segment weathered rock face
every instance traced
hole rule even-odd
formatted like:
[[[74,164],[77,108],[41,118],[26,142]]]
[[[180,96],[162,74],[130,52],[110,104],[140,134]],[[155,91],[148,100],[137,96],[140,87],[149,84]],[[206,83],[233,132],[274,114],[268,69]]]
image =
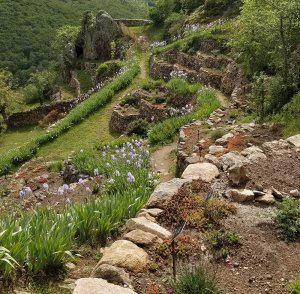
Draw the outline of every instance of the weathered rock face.
[[[159,238],[153,234],[148,232],[143,231],[139,229],[137,229],[125,234],[124,238],[138,245],[146,246],[150,246],[154,243],[160,240],[159,239]]]
[[[243,164],[244,163],[236,163],[236,164],[228,169],[228,178],[231,185],[236,186],[242,185],[246,183],[249,179],[246,173],[246,170]]]
[[[243,190],[231,190],[231,195],[234,201],[243,203],[244,202],[248,202],[253,201],[255,197],[253,191],[245,189]]]
[[[72,294],[113,294],[111,293],[118,294],[137,294],[133,290],[126,288],[121,287],[113,284],[108,283],[106,280],[93,278],[84,278],[77,280],[75,283],[76,286]]]
[[[118,267],[122,267],[134,272],[140,272],[146,267],[148,260],[148,254],[142,249],[133,243],[129,241],[125,240],[118,240],[111,245],[111,247],[105,249],[103,256],[99,262],[99,265],[103,264],[107,264],[112,265]]]
[[[111,45],[113,41],[116,42],[122,35],[120,28],[117,22],[108,14],[104,11],[99,11],[95,18],[91,12],[87,12],[84,16],[83,24],[82,29],[79,40],[76,46],[77,56],[81,54],[83,58],[92,60],[97,59],[103,60],[107,60],[111,58],[112,49]]]

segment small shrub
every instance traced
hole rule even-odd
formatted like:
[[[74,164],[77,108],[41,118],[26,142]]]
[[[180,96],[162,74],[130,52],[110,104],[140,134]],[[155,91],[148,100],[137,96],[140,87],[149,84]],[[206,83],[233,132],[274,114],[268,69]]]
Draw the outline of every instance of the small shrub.
[[[120,103],[121,106],[128,105],[133,105],[137,106],[138,102],[138,98],[136,96],[130,95],[128,95],[124,97]]]
[[[48,170],[51,172],[53,172],[57,173],[62,171],[63,167],[63,162],[61,161],[53,161],[55,162],[51,162],[48,166]]]
[[[300,279],[298,279],[292,282],[291,283],[289,287],[292,292],[292,294],[300,294]]]
[[[111,77],[118,72],[118,71],[121,67],[120,64],[114,61],[110,61],[103,63],[99,65],[96,71],[98,77],[104,78]]]
[[[140,119],[135,121],[134,121],[129,124],[127,128],[127,134],[130,135],[136,134],[137,135],[144,137],[146,137],[148,132],[149,127],[149,123],[145,120],[144,119]]]
[[[141,88],[144,90],[148,91],[157,89],[163,86],[164,82],[161,80],[156,80],[146,79],[148,80],[143,80],[141,83]]]
[[[52,110],[40,121],[39,122],[39,126],[44,127],[48,126],[49,124],[53,123],[58,120],[63,118],[64,116],[64,114],[59,112],[56,110]]]
[[[287,241],[293,241],[297,239],[300,235],[300,201],[291,198],[285,200],[281,203],[278,206],[278,208],[275,219],[277,224],[277,227],[283,238]]]
[[[182,79],[178,78],[173,78],[167,83],[166,87],[172,92],[177,95],[186,96],[192,96],[196,94],[199,89],[199,85],[195,84],[190,84],[186,81]]]
[[[172,287],[175,294],[200,294],[198,293],[205,294],[214,294],[221,293],[217,286],[216,282],[214,278],[207,270],[202,264],[196,267],[191,269],[186,269],[181,272],[178,278],[177,282],[173,283]]]
[[[219,230],[212,230],[206,234],[206,239],[214,251],[215,249],[215,254],[217,258],[217,259],[222,258],[226,258],[228,255],[231,247],[235,247],[239,245],[240,243],[240,237],[237,233],[229,231]]]
[[[161,96],[156,96],[152,98],[153,103],[157,104],[161,104],[166,102],[166,98]]]
[[[211,132],[210,136],[212,140],[216,141],[216,140],[220,138],[226,134],[226,131],[224,129],[220,128],[217,129]]]

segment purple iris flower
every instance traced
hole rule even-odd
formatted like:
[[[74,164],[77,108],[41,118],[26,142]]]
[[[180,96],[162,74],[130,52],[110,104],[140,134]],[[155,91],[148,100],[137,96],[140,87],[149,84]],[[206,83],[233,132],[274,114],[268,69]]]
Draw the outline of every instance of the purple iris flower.
[[[135,178],[131,172],[128,172],[127,176],[127,180],[130,184],[131,183],[135,182]]]

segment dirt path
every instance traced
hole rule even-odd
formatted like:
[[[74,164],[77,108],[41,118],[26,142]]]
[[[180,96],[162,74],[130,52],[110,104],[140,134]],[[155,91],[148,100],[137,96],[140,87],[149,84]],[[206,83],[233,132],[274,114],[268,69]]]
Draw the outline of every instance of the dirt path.
[[[177,146],[176,142],[173,143],[162,147],[156,151],[152,153],[151,159],[151,163],[153,167],[154,170],[159,172],[160,176],[161,182],[165,182],[175,177],[175,169],[173,172],[172,167],[173,169],[175,162],[176,164],[176,158],[171,154],[173,150],[176,150]]]
[[[222,107],[228,107],[230,103],[228,97],[225,96],[221,91],[217,90],[216,89],[216,94],[219,101]]]

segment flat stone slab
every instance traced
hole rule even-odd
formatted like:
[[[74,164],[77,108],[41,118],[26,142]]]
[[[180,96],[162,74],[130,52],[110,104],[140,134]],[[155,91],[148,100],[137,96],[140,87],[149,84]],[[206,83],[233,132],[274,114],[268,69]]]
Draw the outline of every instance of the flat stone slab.
[[[98,264],[107,264],[128,269],[129,270],[135,272],[141,272],[146,266],[148,262],[148,254],[144,250],[133,243],[129,241],[125,240],[119,240],[115,242],[109,247],[104,249],[104,253],[101,259]]]
[[[199,179],[205,182],[210,182],[214,179],[219,176],[219,172],[218,168],[214,165],[210,163],[204,162],[206,163],[201,163],[193,164],[189,165],[185,170],[182,175],[182,178],[188,180],[197,180]]]
[[[139,229],[136,229],[124,235],[124,238],[138,245],[149,246],[150,246],[155,243],[159,241],[160,239],[162,243],[162,240],[155,235],[151,233],[143,231]]]
[[[149,200],[146,206],[148,208],[164,208],[166,204],[170,201],[173,195],[177,194],[178,190],[182,187],[184,183],[188,182],[187,180],[176,178],[175,178],[167,182],[163,183],[162,183],[156,187]]]
[[[155,235],[160,238],[164,239],[168,239],[173,235],[169,231],[156,223],[150,221],[144,217],[139,217],[137,218],[133,218],[128,220],[126,224],[126,227],[130,230],[134,230],[139,229],[143,231],[148,232]]]
[[[300,148],[300,134],[293,136],[288,138],[287,141],[291,144],[298,148]]]
[[[105,280],[96,278],[84,278],[77,280],[75,283],[75,288],[73,292],[73,294],[137,294],[137,293],[130,289],[126,288],[109,283]]]
[[[244,202],[249,202],[254,200],[255,196],[253,191],[246,189],[240,190],[235,189],[231,190],[231,195],[234,201],[243,203]]]
[[[150,208],[148,209],[143,209],[140,211],[145,212],[146,212],[151,215],[151,216],[156,217],[163,212],[163,210],[158,208]]]

